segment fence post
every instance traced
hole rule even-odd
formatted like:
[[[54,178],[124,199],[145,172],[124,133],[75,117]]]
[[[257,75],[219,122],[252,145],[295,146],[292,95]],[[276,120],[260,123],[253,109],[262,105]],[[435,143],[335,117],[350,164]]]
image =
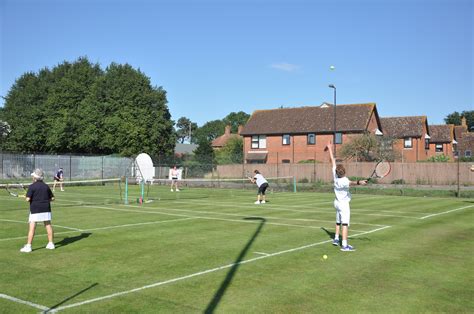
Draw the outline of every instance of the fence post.
[[[70,152],[69,159],[69,180],[72,181],[72,156]]]

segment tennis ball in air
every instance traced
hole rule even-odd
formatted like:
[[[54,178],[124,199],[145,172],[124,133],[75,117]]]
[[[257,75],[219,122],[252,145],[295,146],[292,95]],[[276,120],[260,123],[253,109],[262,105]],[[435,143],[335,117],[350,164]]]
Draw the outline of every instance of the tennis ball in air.
[[[330,68],[330,70],[334,70],[335,68],[335,66],[331,65]]]
[[[323,255],[323,259],[325,260],[329,257],[327,255]]]

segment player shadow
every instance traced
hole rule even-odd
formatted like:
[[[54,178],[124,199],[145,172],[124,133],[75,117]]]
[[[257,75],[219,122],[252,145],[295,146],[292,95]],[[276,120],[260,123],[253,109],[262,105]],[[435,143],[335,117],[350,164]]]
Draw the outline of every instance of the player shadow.
[[[247,217],[243,220],[255,220],[260,221],[259,226],[245,246],[241,251],[228,272],[224,280],[217,291],[204,312],[209,314],[214,312],[220,301],[224,295],[226,290],[232,281],[240,265],[251,246],[256,239],[263,228],[266,221],[266,219],[259,217]]]
[[[60,241],[56,243],[55,244],[56,248],[62,247],[68,245],[86,238],[93,234],[89,232],[84,232],[80,234],[80,235],[72,237],[67,237]]]
[[[65,299],[49,308],[49,309],[41,313],[49,313],[61,305],[74,298],[92,288],[98,285],[98,283],[94,283],[88,287]]]

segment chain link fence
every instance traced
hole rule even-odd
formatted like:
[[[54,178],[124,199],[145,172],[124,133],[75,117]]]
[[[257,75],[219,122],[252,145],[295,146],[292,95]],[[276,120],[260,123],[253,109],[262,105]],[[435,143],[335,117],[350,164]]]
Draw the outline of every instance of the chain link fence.
[[[54,176],[59,167],[63,168],[65,180],[73,181],[73,180],[96,179],[118,178],[124,176],[134,159],[122,157],[106,156],[59,155],[35,154],[20,154],[0,152],[0,179],[4,181],[29,179],[32,171],[37,168],[43,169],[46,180],[51,180]]]

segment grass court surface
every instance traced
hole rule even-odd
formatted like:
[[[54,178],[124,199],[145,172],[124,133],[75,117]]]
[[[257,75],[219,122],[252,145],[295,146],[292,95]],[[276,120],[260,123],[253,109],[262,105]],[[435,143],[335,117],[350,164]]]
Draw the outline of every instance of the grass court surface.
[[[53,212],[56,249],[51,251],[44,248],[47,242],[44,226],[38,225],[32,253],[20,253],[19,249],[26,243],[28,204],[22,199],[11,197],[3,190],[0,199],[0,313],[70,312],[75,313],[125,312],[130,313],[236,313],[359,312],[474,312],[474,292],[473,275],[474,201],[465,199],[400,197],[353,194],[349,243],[357,248],[357,252],[343,252],[331,245],[335,216],[332,193],[276,193],[268,195],[269,204],[255,205],[255,190],[218,190],[191,188],[172,193],[162,185],[155,193],[160,196],[151,203],[123,205],[117,203],[118,193],[111,188],[79,187],[56,193]]]

